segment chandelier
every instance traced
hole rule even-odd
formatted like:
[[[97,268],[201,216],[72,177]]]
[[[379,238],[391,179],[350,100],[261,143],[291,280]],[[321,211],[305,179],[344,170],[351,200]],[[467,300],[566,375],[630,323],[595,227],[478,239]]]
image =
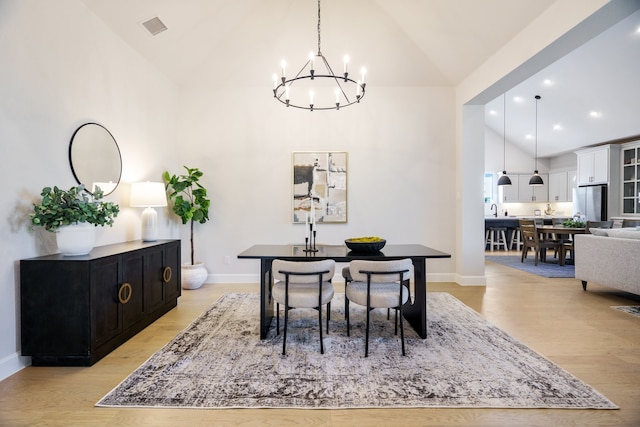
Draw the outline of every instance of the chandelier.
[[[359,102],[365,95],[365,80],[366,69],[362,67],[360,80],[356,81],[350,77],[348,67],[349,57],[345,55],[342,75],[336,75],[321,51],[321,19],[320,0],[318,0],[318,19],[317,28],[318,36],[317,53],[310,53],[307,61],[294,77],[286,77],[286,61],[281,61],[281,76],[273,75],[273,93],[275,98],[288,107],[293,107],[312,111],[317,110],[336,110]]]

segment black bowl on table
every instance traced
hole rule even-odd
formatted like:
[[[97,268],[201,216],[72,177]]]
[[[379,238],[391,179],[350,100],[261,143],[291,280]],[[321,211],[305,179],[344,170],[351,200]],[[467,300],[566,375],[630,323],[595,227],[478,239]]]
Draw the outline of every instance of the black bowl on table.
[[[386,244],[386,240],[382,239],[377,241],[364,242],[360,241],[355,241],[350,239],[346,239],[345,242],[346,245],[351,251],[361,253],[375,253],[380,251]]]

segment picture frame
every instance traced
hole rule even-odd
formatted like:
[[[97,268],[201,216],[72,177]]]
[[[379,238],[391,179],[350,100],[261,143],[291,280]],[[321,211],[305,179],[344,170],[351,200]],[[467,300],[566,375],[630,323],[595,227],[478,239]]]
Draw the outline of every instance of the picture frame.
[[[344,151],[306,151],[306,152],[292,152],[292,223],[307,224],[312,217],[315,223],[346,223],[348,218],[348,202],[347,193],[348,171],[348,153]]]

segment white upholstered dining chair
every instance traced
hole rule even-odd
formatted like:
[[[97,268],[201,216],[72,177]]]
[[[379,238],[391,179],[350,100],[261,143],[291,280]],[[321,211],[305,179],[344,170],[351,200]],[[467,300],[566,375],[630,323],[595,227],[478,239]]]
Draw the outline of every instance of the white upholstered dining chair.
[[[396,309],[396,335],[397,333],[397,322],[399,317],[402,352],[404,357],[405,350],[402,306],[410,299],[410,291],[408,285],[413,268],[411,259],[402,259],[400,260],[379,261],[367,260],[354,260],[350,262],[349,269],[350,276],[352,280],[346,284],[345,293],[345,312],[347,323],[347,335],[350,336],[349,301],[366,307],[365,357],[368,357],[368,350],[370,326],[370,311],[377,308]]]
[[[313,308],[318,310],[320,345],[320,352],[324,353],[322,333],[322,306],[326,304],[326,330],[328,335],[330,318],[331,302],[334,295],[334,289],[331,282],[335,269],[335,261],[330,259],[317,261],[288,261],[275,259],[272,264],[272,270],[275,281],[272,291],[272,296],[276,302],[277,316],[277,331],[279,335],[280,325],[280,304],[284,305],[284,323],[283,346],[282,354],[286,355],[286,342],[289,310],[297,308]]]

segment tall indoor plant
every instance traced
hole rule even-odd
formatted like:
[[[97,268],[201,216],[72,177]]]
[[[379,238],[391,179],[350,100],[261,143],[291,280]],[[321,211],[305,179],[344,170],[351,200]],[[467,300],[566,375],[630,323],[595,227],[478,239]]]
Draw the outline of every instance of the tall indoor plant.
[[[66,190],[56,187],[44,187],[41,192],[42,202],[33,205],[33,212],[29,215],[32,226],[43,226],[47,231],[56,232],[56,241],[61,252],[65,255],[82,255],[90,252],[95,243],[95,227],[107,225],[112,226],[115,218],[119,212],[119,207],[116,203],[103,201],[103,191],[98,187],[92,196],[86,191],[84,185],[78,185]]]
[[[195,289],[200,287],[206,278],[207,273],[202,262],[195,262],[194,247],[194,222],[203,223],[209,221],[208,212],[209,214],[210,201],[207,197],[207,190],[201,185],[199,181],[203,174],[198,168],[191,168],[183,166],[188,173],[180,175],[170,175],[168,171],[163,172],[163,176],[166,186],[168,197],[173,203],[172,210],[181,220],[183,224],[190,223],[190,264],[183,263],[182,280],[182,286],[187,289]]]

